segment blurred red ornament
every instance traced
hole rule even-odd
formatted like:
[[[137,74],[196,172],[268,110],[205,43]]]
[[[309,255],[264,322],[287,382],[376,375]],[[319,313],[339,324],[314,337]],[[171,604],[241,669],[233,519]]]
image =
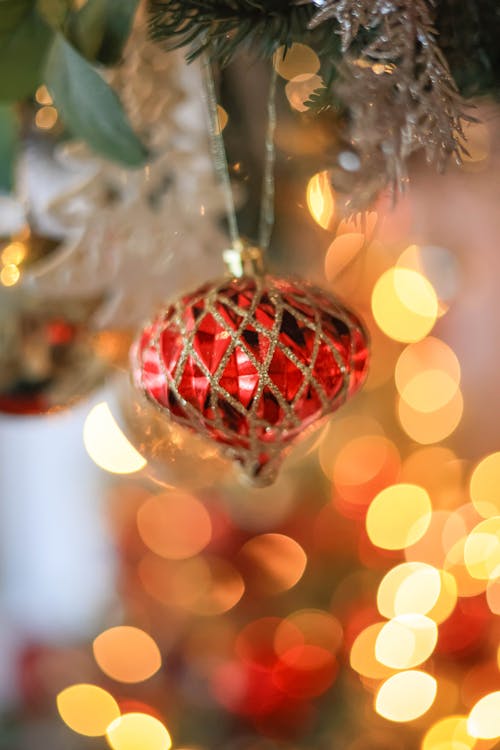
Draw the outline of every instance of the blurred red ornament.
[[[47,342],[53,347],[63,346],[71,344],[78,334],[78,330],[77,326],[63,319],[55,319],[47,322],[46,327],[46,334]]]
[[[328,293],[303,282],[260,275],[225,279],[206,285],[173,303],[145,328],[131,351],[135,383],[151,401],[175,421],[222,444],[229,455],[238,461],[249,478],[256,483],[267,484],[273,479],[285,449],[312,424],[334,411],[361,387],[367,373],[368,347],[366,334],[359,320]]]
[[[0,412],[5,414],[18,415],[39,415],[47,413],[52,408],[48,398],[43,394],[33,393],[35,394],[23,394],[19,395],[15,394],[0,394]]]
[[[107,360],[96,348],[87,324],[97,302],[93,299],[47,300],[24,293],[13,297],[10,305],[0,320],[0,414],[40,416],[69,407],[88,394],[103,382],[108,368]]]

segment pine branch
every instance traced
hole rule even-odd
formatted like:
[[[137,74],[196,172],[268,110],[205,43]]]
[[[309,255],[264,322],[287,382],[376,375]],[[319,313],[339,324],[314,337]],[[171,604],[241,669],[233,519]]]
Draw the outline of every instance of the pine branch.
[[[191,48],[189,59],[193,59],[209,48],[213,57],[223,64],[227,63],[237,50],[245,47],[254,49],[262,56],[269,57],[282,45],[288,46],[308,34],[307,27],[313,12],[311,8],[298,7],[289,0],[149,0],[150,20],[150,31],[153,38],[159,41],[174,41],[176,47],[187,46]]]
[[[365,180],[370,171],[378,173],[372,184],[380,187],[380,174],[391,186],[401,188],[407,180],[406,160],[416,150],[424,150],[427,160],[442,168],[451,156],[459,163],[465,150],[463,122],[475,119],[464,113],[461,91],[469,95],[495,89],[500,93],[500,8],[496,0],[324,0],[149,0],[151,33],[154,38],[189,48],[188,60],[206,51],[224,65],[239,49],[250,48],[259,55],[269,57],[283,44],[287,49],[293,42],[302,41],[314,47],[320,56],[325,87],[311,95],[310,109],[317,112],[331,110],[348,123],[349,137],[364,165],[361,176]]]
[[[466,97],[489,95],[500,97],[500,46],[498,42],[500,35],[500,4],[495,0],[440,0],[436,7],[436,25],[440,46],[448,61],[454,78],[462,95]]]

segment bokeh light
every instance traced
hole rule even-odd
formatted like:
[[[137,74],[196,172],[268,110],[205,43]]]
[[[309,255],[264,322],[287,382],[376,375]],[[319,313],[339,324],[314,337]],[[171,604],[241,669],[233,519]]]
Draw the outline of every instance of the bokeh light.
[[[165,606],[182,608],[197,598],[199,588],[210,585],[210,576],[208,568],[203,560],[197,557],[190,560],[174,562],[161,558],[149,552],[140,559],[138,567],[138,573],[142,586],[149,596]]]
[[[219,104],[217,106],[217,118],[218,126],[216,131],[217,135],[223,132],[228,122],[229,118],[227,111]]]
[[[140,579],[147,593],[156,600],[169,608],[176,607],[199,615],[210,616],[219,615],[232,609],[244,594],[245,586],[242,576],[232,564],[222,558],[212,555],[199,556],[181,561],[168,561],[149,553],[140,560],[138,572]]]
[[[0,272],[0,281],[3,286],[10,287],[15,285],[19,281],[21,274],[19,268],[14,263],[9,263],[2,268]]]
[[[329,651],[318,646],[307,644],[303,644],[289,649],[281,655],[279,660],[274,666],[272,672],[272,682],[290,698],[309,699],[322,695],[333,683],[338,671],[336,659]]]
[[[265,617],[254,620],[243,627],[235,640],[234,651],[237,659],[226,663],[216,674],[215,693],[224,705],[234,711],[244,713],[261,714],[275,709],[277,704],[285,699],[284,710],[289,706],[289,699],[307,699],[320,695],[330,687],[336,676],[338,668],[335,653],[339,645],[338,623],[325,612],[318,610],[305,610],[294,613],[290,618]],[[328,629],[333,625],[333,638]],[[286,719],[290,720],[290,713],[285,713]]]
[[[424,615],[412,613],[400,615],[392,619],[384,625],[377,637],[375,648],[375,655],[378,661],[394,669],[410,669],[421,664],[430,657],[436,646],[438,634],[436,623]]]
[[[386,622],[378,622],[366,627],[358,634],[353,643],[350,652],[350,662],[351,668],[363,677],[377,680],[384,679],[394,674],[394,669],[390,668],[383,664],[377,659],[375,650],[378,637],[380,633],[385,626]]]
[[[153,552],[165,558],[177,560],[195,556],[205,548],[211,540],[212,532],[212,525],[209,513],[201,502],[187,493],[174,490],[152,497],[142,504],[137,513],[137,526],[142,540]]]
[[[448,552],[453,543],[459,540],[464,533],[464,529],[460,528],[458,519],[455,526],[452,522],[449,527],[447,526],[453,519],[453,515],[452,511],[442,510],[435,510],[433,512],[430,524],[425,534],[416,543],[405,549],[405,557],[407,561],[412,562],[412,561],[426,563],[439,569],[443,567]]]
[[[477,702],[471,710],[467,722],[467,729],[471,736],[482,739],[494,739],[500,737],[500,691],[496,691],[486,695]]]
[[[274,647],[277,654],[281,656],[291,649],[298,646],[309,645],[317,646],[333,654],[337,653],[341,645],[343,637],[343,630],[340,621],[329,613],[321,610],[305,609],[293,613],[279,623],[275,630],[274,641]]]
[[[55,107],[51,106],[43,106],[36,112],[35,119],[35,123],[38,128],[42,130],[49,130],[53,128],[56,123],[58,119],[58,113]]]
[[[446,557],[444,565],[444,569],[453,576],[457,586],[457,590],[459,597],[473,597],[484,592],[487,587],[487,579],[481,579],[472,577],[465,561],[465,548],[467,537],[463,536],[458,541],[451,545]]]
[[[320,70],[320,61],[318,56],[310,46],[300,43],[293,43],[288,47],[284,45],[278,48],[273,59],[274,66],[279,75],[286,80],[292,80],[297,76],[314,75]]]
[[[16,266],[20,265],[26,257],[27,249],[26,245],[20,241],[13,241],[5,246],[1,253],[1,259],[3,264],[6,265],[12,264]]]
[[[346,417],[337,417],[329,421],[327,425],[321,434],[319,441],[318,456],[322,471],[328,479],[333,480],[334,472],[336,463],[335,459],[338,454],[344,447],[347,442],[369,435],[384,435],[383,430],[380,424],[376,419],[363,415],[355,415]]]
[[[170,750],[172,743],[169,733],[163,723],[151,715],[142,713],[128,713],[115,720],[109,727],[107,733],[107,739],[110,746],[113,750]]]
[[[306,112],[308,109],[307,102],[315,91],[323,86],[323,82],[321,77],[317,75],[311,75],[307,73],[295,76],[285,85],[285,93],[292,108],[300,112]]]
[[[469,710],[482,698],[488,693],[493,692],[498,688],[498,681],[499,669],[497,660],[489,658],[484,660],[479,657],[466,670],[461,683],[460,697],[463,704]],[[481,747],[483,743],[478,743]]]
[[[430,282],[418,272],[402,268],[391,268],[382,274],[376,283],[372,295],[372,310],[376,323],[387,336],[401,342],[408,343],[419,341],[427,336],[435,324],[438,313],[438,302],[436,294]]]
[[[475,738],[471,736],[467,730],[467,717],[464,715],[451,715],[437,721],[427,731],[422,741],[421,750],[467,750],[473,748],[476,742]]]
[[[252,538],[243,545],[238,554],[238,560],[239,568],[243,574],[248,588],[261,595],[272,595],[288,590],[298,583],[304,573],[307,562],[307,557],[301,546],[293,539],[283,534],[267,533]]]
[[[374,238],[379,220],[379,216],[377,211],[363,211],[341,219],[336,229],[337,235],[348,234],[363,234],[366,242],[371,242]]]
[[[147,461],[143,458],[127,439],[116,422],[107,403],[102,401],[91,409],[85,421],[83,431],[83,441],[87,452],[92,460],[101,468],[111,473],[122,474],[130,474],[140,471],[147,465]]]
[[[294,726],[297,718],[296,714],[290,714],[287,710],[290,705],[298,706],[297,701],[280,686],[292,686],[292,681],[283,675],[283,683],[273,669],[257,663],[253,664],[243,664],[236,660],[229,660],[217,666],[212,677],[212,691],[218,702],[231,712],[248,717],[254,722],[261,722],[267,719],[271,722],[276,715],[286,718],[288,726]]]
[[[458,390],[458,383],[448,373],[441,370],[424,370],[424,371],[416,373],[414,377],[408,382],[401,393],[401,397],[410,407],[416,411],[427,413],[436,411],[449,403]]]
[[[395,371],[395,379],[397,387],[402,399],[414,410],[422,412],[433,412],[447,405],[455,395],[459,387],[461,374],[460,365],[454,352],[443,342],[433,337],[428,337],[417,343],[409,345],[402,353],[398,360]]]
[[[460,272],[459,263],[456,255],[446,248],[435,246],[425,246],[411,245],[402,253],[395,266],[416,271],[426,277],[433,286],[440,301],[440,314],[447,312],[447,305],[458,293],[460,281]]]
[[[276,636],[281,627],[281,639],[287,632],[285,644],[288,648],[288,638],[297,638],[297,628],[282,618],[269,616],[253,620],[241,629],[235,641],[235,653],[241,660],[248,663],[257,662],[268,666],[275,663],[277,653],[275,648]]]
[[[351,440],[346,439],[344,445],[338,453],[333,466],[333,481],[336,492],[335,505],[343,514],[353,518],[363,517],[370,502],[376,494],[389,485],[397,481],[401,465],[399,453],[395,445],[384,436],[366,434]]]
[[[458,587],[455,577],[449,572],[444,570],[440,570],[441,586],[440,595],[434,607],[427,613],[429,618],[433,620],[438,624],[445,622],[453,613],[457,604],[458,598]]]
[[[414,543],[424,535],[430,523],[432,514],[432,507],[430,498],[427,492],[417,485],[407,484],[396,484],[382,490],[374,499],[368,509],[366,520],[366,527],[369,538],[374,545],[383,549],[394,550],[402,549]]]
[[[95,659],[101,670],[111,678],[124,683],[132,683],[141,682],[151,677],[160,669],[162,662],[160,651],[152,637],[144,631],[138,628],[129,626],[118,626],[107,630],[100,634],[93,642],[93,650]]]
[[[486,596],[488,605],[492,613],[496,615],[500,615],[500,576],[498,577],[492,577],[488,582],[486,592]],[[500,663],[499,666],[500,669]]]
[[[243,595],[245,590],[245,584],[239,572],[230,562],[216,556],[197,557],[185,562],[184,567],[184,580],[189,578],[191,582],[191,588],[184,602],[185,608],[196,614],[207,616],[215,616],[229,611],[236,605]],[[182,579],[177,583],[182,585]]]
[[[496,452],[487,456],[479,462],[473,471],[470,481],[470,492],[472,501],[478,513],[485,518],[500,514],[500,452]]]
[[[399,673],[388,678],[381,686],[377,693],[375,701],[375,709],[378,714],[387,719],[394,722],[409,722],[425,714],[431,707],[436,697],[437,691],[437,683],[435,678],[425,672],[417,670],[412,670]]]
[[[436,605],[440,597],[442,584],[439,570],[430,565],[419,562],[407,562],[392,568],[384,577],[379,586],[377,594],[377,606],[380,614],[390,619],[398,615],[417,613],[424,615],[428,614]]]
[[[61,691],[57,697],[57,706],[59,714],[66,725],[76,733],[91,737],[104,736],[110,724],[120,716],[120,710],[116,701],[107,691],[95,685],[89,684],[75,684]]]
[[[330,245],[326,253],[324,266],[326,279],[330,282],[335,280],[338,275],[347,268],[350,264],[357,256],[363,248],[365,244],[365,234],[358,232],[339,234]]]
[[[469,573],[472,578],[483,580],[487,580],[498,577],[500,573],[500,516],[494,516],[479,523],[470,533],[465,541],[464,550],[464,558],[465,564]]]
[[[398,402],[398,417],[402,428],[412,440],[423,445],[427,445],[445,440],[456,430],[463,416],[464,405],[461,390],[457,389],[455,394],[447,404],[441,408],[434,411],[421,412],[414,409],[405,401],[401,397]]]
[[[46,86],[42,85],[37,88],[35,94],[35,98],[38,104],[45,105],[49,105],[53,103],[52,98]]]
[[[308,207],[312,217],[322,228],[327,230],[332,228],[335,216],[335,208],[336,204],[334,191],[327,170],[314,175],[308,182],[306,194]]]
[[[438,445],[432,445],[421,447],[416,447],[405,459],[402,466],[401,481],[418,484],[426,489],[432,497],[435,504],[440,508],[455,507],[463,502],[462,475],[458,476],[456,463],[458,458],[450,448]]]

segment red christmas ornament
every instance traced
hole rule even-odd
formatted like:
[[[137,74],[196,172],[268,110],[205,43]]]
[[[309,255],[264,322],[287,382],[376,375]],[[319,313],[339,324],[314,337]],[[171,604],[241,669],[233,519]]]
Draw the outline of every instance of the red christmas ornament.
[[[272,481],[285,449],[312,424],[334,411],[361,387],[367,372],[368,352],[367,337],[359,320],[328,293],[303,282],[266,275],[224,279],[204,286],[174,302],[146,327],[133,347],[132,358],[135,383],[151,401],[175,421],[218,442],[239,463],[253,483],[266,484]]]

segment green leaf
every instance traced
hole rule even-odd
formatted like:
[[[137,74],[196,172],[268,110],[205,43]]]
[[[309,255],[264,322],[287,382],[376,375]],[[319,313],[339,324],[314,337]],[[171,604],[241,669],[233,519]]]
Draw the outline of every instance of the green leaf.
[[[5,32],[0,36],[0,101],[13,101],[20,100],[32,95],[41,82],[43,68],[53,34],[49,28],[38,15],[32,7],[22,15],[17,16],[17,23],[7,29],[8,24],[14,21],[14,14],[9,14],[4,17],[5,24],[4,28]],[[11,5],[4,0],[0,5],[0,12]]]
[[[69,41],[88,59],[93,61],[97,59],[97,55],[103,41],[104,37],[106,22],[106,8],[108,0],[89,0],[77,11],[72,13],[69,18],[66,30],[66,35]]]
[[[14,173],[15,161],[17,153],[18,137],[18,121],[17,116],[12,105],[1,104],[0,107],[0,192],[11,192],[14,185]]]
[[[86,141],[97,153],[130,167],[141,167],[147,160],[148,152],[133,131],[117,96],[88,62],[58,33],[55,38],[47,61],[45,81],[63,122],[71,134]]]
[[[12,32],[22,21],[24,17],[32,8],[34,4],[34,0],[0,0],[0,38],[5,34]]]
[[[70,9],[71,0],[36,0],[37,9],[42,17],[54,28],[58,29],[63,27],[68,13]]]
[[[106,0],[106,18],[105,31],[101,46],[98,53],[97,58],[100,62],[106,65],[112,65],[120,62],[124,47],[129,37],[139,0]]]
[[[83,7],[79,10],[70,14],[65,32],[68,39],[87,59],[107,65],[114,65],[120,61],[124,47],[128,39],[139,0],[88,0]]]

